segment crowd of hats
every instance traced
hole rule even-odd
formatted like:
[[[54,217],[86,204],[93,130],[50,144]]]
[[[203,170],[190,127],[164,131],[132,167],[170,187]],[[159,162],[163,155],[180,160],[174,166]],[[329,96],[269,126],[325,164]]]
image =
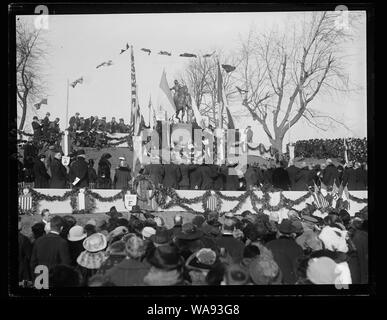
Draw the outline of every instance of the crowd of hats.
[[[74,272],[81,274],[80,282],[65,285],[85,286],[176,285],[264,285],[285,284],[283,275],[286,271],[281,268],[280,258],[270,250],[270,243],[280,238],[285,238],[296,243],[303,250],[303,256],[293,263],[298,264],[296,284],[351,284],[351,270],[346,263],[347,259],[334,259],[334,254],[346,255],[356,250],[350,240],[355,231],[360,230],[368,234],[368,214],[359,212],[352,219],[345,210],[328,214],[324,218],[302,214],[294,210],[289,210],[287,217],[281,220],[277,217],[263,214],[254,215],[247,211],[241,216],[228,213],[221,217],[215,212],[195,216],[192,221],[187,221],[179,214],[174,217],[174,224],[168,228],[161,214],[157,216],[141,210],[139,206],[133,206],[128,219],[113,206],[107,214],[109,219],[97,222],[91,218],[83,227],[71,216],[62,217],[64,226],[61,236],[71,243],[82,243],[82,250],[76,258],[76,266],[67,266],[69,280]],[[114,275],[131,261],[135,261],[137,267],[124,271],[131,272],[136,279],[134,284]],[[240,249],[225,246],[221,239],[236,241]],[[146,268],[146,272],[137,276],[136,271],[139,267]],[[80,268],[89,272],[81,273]],[[50,273],[55,274],[55,268]]]
[[[311,139],[309,140],[300,140],[295,143],[295,157],[314,158],[322,159],[323,158],[343,158],[344,156],[345,148],[344,139]],[[352,161],[367,162],[367,139],[365,138],[362,139],[358,138],[348,138],[346,142],[348,150],[348,158]]]

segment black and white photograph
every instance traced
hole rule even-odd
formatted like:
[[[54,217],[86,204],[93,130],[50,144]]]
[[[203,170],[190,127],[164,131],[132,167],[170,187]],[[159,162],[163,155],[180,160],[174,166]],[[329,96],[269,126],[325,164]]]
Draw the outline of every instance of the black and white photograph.
[[[371,14],[368,7],[333,4],[320,9],[311,7],[289,10],[261,8],[234,11],[194,10],[139,12],[97,9],[91,4],[65,11],[73,5],[35,4],[20,12],[11,6],[13,30],[9,33],[11,48],[10,108],[14,117],[9,120],[12,148],[9,159],[18,170],[8,180],[18,193],[12,199],[15,210],[8,213],[16,223],[9,231],[14,241],[16,265],[13,271],[19,297],[25,292],[41,294],[52,289],[86,290],[93,293],[97,286],[109,290],[160,290],[164,287],[175,287],[182,292],[215,290],[228,294],[228,286],[244,288],[250,293],[293,287],[300,291],[313,287],[313,293],[327,287],[341,295],[360,285],[368,286],[373,283],[369,266],[368,225],[368,201],[373,186],[367,169],[373,165],[371,151],[373,120],[369,118],[371,86],[368,48],[374,44],[367,37]],[[156,306],[147,314],[159,314]],[[228,311],[236,313],[238,308],[232,306]]]

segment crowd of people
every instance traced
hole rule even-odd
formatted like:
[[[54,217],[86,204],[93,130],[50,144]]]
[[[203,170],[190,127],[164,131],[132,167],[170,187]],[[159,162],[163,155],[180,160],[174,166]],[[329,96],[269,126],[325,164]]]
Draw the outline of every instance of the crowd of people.
[[[282,284],[291,285],[314,284],[331,284],[340,285],[368,283],[368,212],[359,212],[353,218],[344,210],[330,212],[323,218],[289,209],[287,218],[279,221],[278,215],[252,214],[248,210],[237,216],[228,212],[222,217],[212,211],[195,215],[191,221],[184,221],[183,216],[176,214],[173,225],[168,227],[160,213],[156,216],[142,210],[137,206],[133,206],[127,219],[113,206],[107,214],[110,218],[97,222],[92,219],[82,226],[73,215],[61,216],[52,214],[47,210],[41,211],[42,221],[31,225],[31,238],[26,236],[19,218],[19,285],[26,287],[33,285],[35,266],[44,265],[49,269],[49,287],[111,287],[120,286],[241,285],[261,285]]]
[[[340,158],[345,153],[346,147],[343,139],[311,139],[309,140],[300,140],[295,143],[295,157],[316,158],[320,159],[323,158]],[[359,162],[367,162],[367,138],[359,139],[361,138],[347,138],[346,141],[348,155],[349,159],[354,159]]]
[[[112,117],[111,121],[109,122],[106,121],[106,117],[98,118],[98,116],[91,116],[88,118],[80,117],[80,113],[78,111],[75,115],[70,118],[68,130],[71,131],[92,131],[90,130],[106,132],[114,134],[115,133],[130,133],[130,125],[125,124],[123,117],[119,119],[119,122],[117,122],[115,117]]]
[[[40,119],[35,115],[31,124],[33,129],[33,141],[40,143],[45,142],[49,144],[53,144],[60,140],[62,136],[59,126],[60,119],[56,118],[52,122],[50,119],[50,114],[51,113],[47,112],[44,118]]]
[[[155,186],[161,185],[175,189],[188,190],[213,190],[242,191],[252,189],[274,189],[288,191],[307,191],[315,185],[328,188],[346,186],[350,190],[368,190],[367,163],[349,162],[342,161],[337,167],[329,158],[326,163],[314,165],[307,165],[305,161],[296,166],[293,160],[289,161],[272,161],[267,165],[260,165],[253,163],[246,166],[244,171],[232,171],[238,164],[185,164],[181,163],[161,164],[153,163],[141,166],[139,173],[149,176]],[[102,189],[122,189],[129,188],[132,178],[136,175],[128,165],[125,158],[119,159],[119,166],[113,170],[110,160],[112,154],[104,153],[98,162],[96,171],[94,159],[86,160],[86,155],[84,149],[80,149],[71,155],[69,166],[64,166],[61,161],[63,153],[58,147],[49,147],[46,152],[39,155],[28,155],[24,157],[24,164],[19,159],[19,182],[34,183],[34,188],[59,188],[86,187]]]

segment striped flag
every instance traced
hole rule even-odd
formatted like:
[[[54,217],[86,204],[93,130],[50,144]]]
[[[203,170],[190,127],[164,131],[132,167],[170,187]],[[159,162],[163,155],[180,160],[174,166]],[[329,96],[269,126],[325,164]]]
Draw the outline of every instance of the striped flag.
[[[215,211],[217,206],[217,200],[216,196],[212,195],[208,198],[207,203],[207,208],[211,211]]]
[[[28,195],[27,196],[21,195],[19,197],[19,206],[20,206],[22,210],[30,210],[32,207],[32,196]]]
[[[131,46],[131,126],[133,129],[133,135],[137,135],[139,134],[140,126],[140,117],[141,117],[139,108],[137,92],[137,86],[136,79],[135,66],[134,59],[133,46]]]
[[[165,69],[164,68],[161,78],[159,86],[163,93],[165,94],[166,100],[166,102],[164,98],[162,105],[163,109],[166,110],[167,116],[169,119],[176,111],[176,109],[172,95],[167,81]]]
[[[320,191],[314,192],[313,191],[313,196],[314,202],[315,202],[318,209],[325,208],[327,208],[329,205],[329,203],[325,198]]]
[[[34,103],[34,107],[38,110],[39,110],[41,105],[43,104],[47,105],[47,98],[42,99],[39,103],[35,104]]]
[[[82,78],[84,77],[81,77],[77,79],[73,82],[69,84],[74,88],[76,88],[74,87],[78,84],[82,84],[84,79]]]
[[[223,126],[223,115],[222,117],[224,105],[223,92],[223,79],[219,63],[219,60],[218,62],[217,82],[217,102],[219,106],[219,112],[218,116],[219,126],[221,129]]]

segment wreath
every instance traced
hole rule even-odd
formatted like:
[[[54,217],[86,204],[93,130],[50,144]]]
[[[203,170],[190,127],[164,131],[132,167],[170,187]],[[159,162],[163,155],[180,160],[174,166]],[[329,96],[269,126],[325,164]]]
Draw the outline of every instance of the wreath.
[[[133,191],[137,196],[137,198],[141,201],[147,201],[153,198],[156,194],[156,186],[152,179],[151,179],[149,175],[139,175],[134,179],[133,184]],[[139,195],[137,191],[138,185],[141,181],[146,181],[151,187],[152,192],[149,198],[144,198],[140,195]]]

